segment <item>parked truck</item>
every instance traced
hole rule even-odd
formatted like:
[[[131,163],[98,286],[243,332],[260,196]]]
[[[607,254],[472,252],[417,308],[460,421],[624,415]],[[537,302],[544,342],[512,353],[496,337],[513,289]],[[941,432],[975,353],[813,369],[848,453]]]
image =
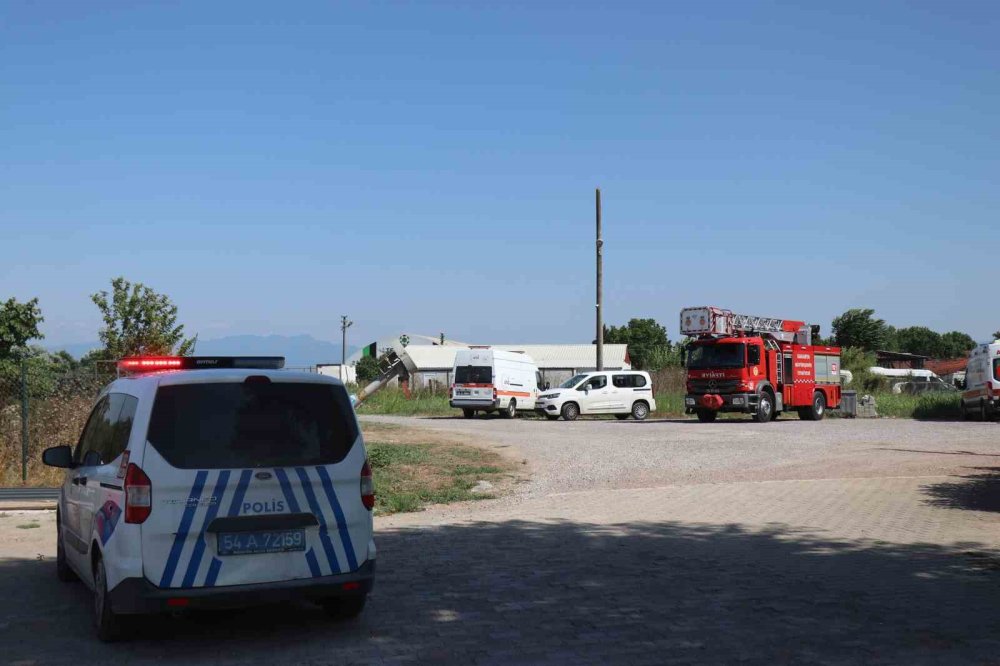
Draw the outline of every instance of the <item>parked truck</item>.
[[[841,398],[840,367],[840,348],[813,344],[813,337],[819,330],[800,321],[736,314],[728,310],[709,306],[682,309],[680,315],[680,332],[694,339],[685,348],[686,385],[685,410],[703,422],[713,422],[720,412],[750,413],[756,422],[766,423],[784,411],[795,410],[803,420],[821,420],[827,409],[839,408]]]

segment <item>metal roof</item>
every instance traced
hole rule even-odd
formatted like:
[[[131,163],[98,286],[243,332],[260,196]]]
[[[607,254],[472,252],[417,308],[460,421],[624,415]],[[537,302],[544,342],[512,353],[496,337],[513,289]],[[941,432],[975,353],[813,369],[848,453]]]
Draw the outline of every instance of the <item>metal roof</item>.
[[[540,369],[575,369],[594,368],[596,364],[596,346],[591,344],[528,344],[526,345],[489,345],[494,349],[523,352],[531,356]],[[405,351],[412,361],[413,368],[408,368],[412,372],[418,372],[434,370],[449,370],[453,368],[456,351],[466,347],[454,346],[409,345]],[[606,369],[630,369],[631,365],[627,360],[627,344],[604,344],[604,365]]]

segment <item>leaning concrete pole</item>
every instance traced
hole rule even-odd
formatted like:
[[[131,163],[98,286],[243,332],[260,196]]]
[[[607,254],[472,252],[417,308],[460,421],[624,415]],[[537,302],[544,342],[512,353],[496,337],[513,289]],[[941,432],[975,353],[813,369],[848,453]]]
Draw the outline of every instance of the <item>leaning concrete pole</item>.
[[[602,237],[601,210],[601,193],[598,187],[596,193],[596,367],[598,371],[603,370],[603,324],[602,313],[603,295],[602,291],[603,273],[602,248],[603,244]]]

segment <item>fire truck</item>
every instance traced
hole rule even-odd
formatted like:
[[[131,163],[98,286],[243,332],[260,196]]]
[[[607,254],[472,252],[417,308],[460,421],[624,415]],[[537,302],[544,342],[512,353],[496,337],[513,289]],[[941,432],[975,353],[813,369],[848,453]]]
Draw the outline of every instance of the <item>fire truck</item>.
[[[682,308],[680,315],[680,332],[692,338],[685,348],[686,385],[685,410],[703,422],[713,422],[720,412],[750,413],[756,422],[766,423],[784,411],[795,410],[803,420],[821,420],[827,409],[839,408],[841,398],[840,369],[840,348],[813,344],[813,337],[818,335],[818,328],[797,321],[738,314],[716,307]]]

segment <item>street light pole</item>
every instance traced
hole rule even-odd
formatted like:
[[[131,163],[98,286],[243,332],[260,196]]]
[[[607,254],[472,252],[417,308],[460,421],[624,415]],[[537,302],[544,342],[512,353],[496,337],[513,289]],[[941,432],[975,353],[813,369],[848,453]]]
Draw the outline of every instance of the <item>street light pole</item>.
[[[603,294],[603,267],[601,205],[601,191],[597,187],[596,192],[596,369],[599,371],[603,370],[603,320],[602,316]]]
[[[346,315],[341,315],[342,343],[342,362],[340,366],[340,378],[343,383],[344,379],[346,360],[346,334],[347,330],[354,322],[349,321]]]

